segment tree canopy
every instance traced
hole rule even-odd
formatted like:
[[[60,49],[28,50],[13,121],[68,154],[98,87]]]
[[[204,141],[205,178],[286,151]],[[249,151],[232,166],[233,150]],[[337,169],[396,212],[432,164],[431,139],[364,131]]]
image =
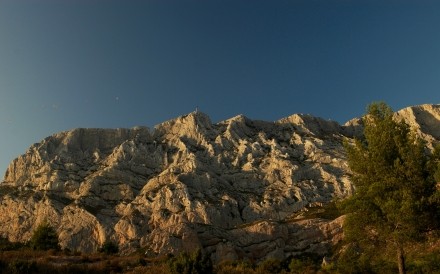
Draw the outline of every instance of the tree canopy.
[[[47,250],[54,249],[56,250],[60,248],[59,245],[58,236],[54,228],[51,226],[45,221],[38,226],[33,233],[33,234],[29,242],[30,247],[36,250]]]
[[[352,181],[355,187],[355,194],[344,202],[344,208],[348,214],[345,223],[346,239],[361,246],[378,248],[380,246],[397,250],[397,260],[400,272],[404,274],[404,254],[405,246],[412,241],[420,240],[427,231],[436,228],[438,217],[438,202],[436,198],[436,182],[435,177],[440,153],[429,154],[423,141],[402,121],[395,121],[392,109],[384,103],[374,103],[369,106],[367,114],[363,119],[364,129],[364,136],[351,144],[346,143],[349,165],[352,172]]]

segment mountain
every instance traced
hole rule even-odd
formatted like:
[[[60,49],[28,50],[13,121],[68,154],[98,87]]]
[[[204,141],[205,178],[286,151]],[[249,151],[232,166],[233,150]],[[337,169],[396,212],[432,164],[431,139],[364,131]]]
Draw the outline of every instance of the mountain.
[[[342,238],[342,218],[319,218],[319,214],[332,200],[346,197],[354,191],[349,178],[349,171],[342,143],[362,133],[362,119],[353,119],[344,125],[308,115],[296,114],[274,122],[252,120],[242,115],[214,124],[206,114],[194,112],[157,125],[154,129],[139,126],[131,129],[76,129],[55,134],[33,145],[22,155],[11,162],[0,185],[0,234],[12,241],[27,241],[36,227],[43,221],[49,221],[58,231],[61,247],[84,252],[95,252],[107,239],[119,244],[121,252],[128,253],[141,248],[149,255],[173,253],[201,248],[216,262],[227,259],[247,258],[258,261],[270,257],[282,259],[290,255],[308,252],[324,255]],[[396,117],[409,123],[431,146],[440,140],[440,105],[422,105],[407,108],[397,112]]]

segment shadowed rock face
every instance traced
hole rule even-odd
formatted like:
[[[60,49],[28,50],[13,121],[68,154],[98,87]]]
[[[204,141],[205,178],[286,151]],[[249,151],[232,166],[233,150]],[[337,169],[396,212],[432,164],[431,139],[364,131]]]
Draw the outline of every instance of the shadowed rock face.
[[[334,220],[299,218],[306,208],[350,195],[353,189],[348,177],[349,172],[342,144],[344,139],[350,139],[361,132],[362,123],[354,120],[344,125],[307,115],[293,115],[275,122],[253,121],[241,115],[213,125],[208,116],[198,112],[179,117],[156,126],[154,130],[143,127],[128,129],[77,129],[53,135],[30,147],[26,153],[13,161],[7,170],[0,188],[0,233],[13,241],[26,241],[39,223],[46,219],[57,228],[62,247],[85,252],[94,252],[107,238],[117,242],[125,253],[142,247],[150,254],[162,254],[202,248],[217,262],[227,259],[250,258],[258,261],[268,257],[281,258],[303,252],[312,252],[324,255],[341,237],[342,217]],[[402,110],[396,114],[410,123],[429,143],[439,139],[439,105],[425,105]]]

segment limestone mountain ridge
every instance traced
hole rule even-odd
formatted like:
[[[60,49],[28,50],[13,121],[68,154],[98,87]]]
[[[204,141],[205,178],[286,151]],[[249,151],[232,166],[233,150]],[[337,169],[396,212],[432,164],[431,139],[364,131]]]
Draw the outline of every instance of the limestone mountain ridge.
[[[351,141],[363,131],[361,119],[354,119],[343,125],[309,115],[297,114],[272,122],[253,120],[241,115],[213,124],[207,114],[195,112],[159,124],[152,129],[145,127],[126,129],[75,129],[55,134],[31,146],[25,153],[11,162],[0,185],[0,234],[12,241],[27,241],[38,224],[46,220],[56,227],[62,248],[94,253],[106,240],[114,241],[125,254],[141,248],[149,255],[173,253],[201,248],[216,262],[229,259],[247,258],[258,261],[270,257],[282,259],[305,251],[324,255],[342,238],[342,219],[304,218],[306,210],[322,207],[333,200],[343,198],[353,192],[343,145],[344,140]],[[423,137],[431,147],[440,140],[440,105],[423,105],[406,108],[395,113],[396,117],[403,119]]]

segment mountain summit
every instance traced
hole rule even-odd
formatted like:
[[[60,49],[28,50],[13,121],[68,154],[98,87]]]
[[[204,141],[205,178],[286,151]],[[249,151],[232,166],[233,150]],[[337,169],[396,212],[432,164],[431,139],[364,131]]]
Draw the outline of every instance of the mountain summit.
[[[214,125],[208,116],[200,112],[194,112],[157,125],[153,130],[143,127],[124,129],[76,129],[55,134],[33,145],[21,156],[11,162],[0,186],[0,234],[12,241],[27,241],[36,227],[46,220],[56,227],[62,247],[85,252],[95,252],[107,239],[117,243],[123,252],[129,252],[142,248],[149,254],[163,254],[202,248],[215,261],[244,258],[259,260],[271,257],[280,259],[303,252],[312,252],[323,255],[341,238],[342,217],[335,220],[307,217],[306,210],[318,210],[331,201],[351,194],[353,190],[342,142],[362,133],[362,122],[355,119],[343,125],[308,115],[296,114],[275,122],[255,121],[240,115]],[[431,145],[440,140],[440,105],[423,105],[407,108],[396,112],[396,117],[404,119]]]

